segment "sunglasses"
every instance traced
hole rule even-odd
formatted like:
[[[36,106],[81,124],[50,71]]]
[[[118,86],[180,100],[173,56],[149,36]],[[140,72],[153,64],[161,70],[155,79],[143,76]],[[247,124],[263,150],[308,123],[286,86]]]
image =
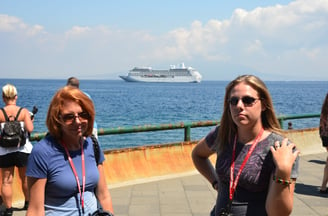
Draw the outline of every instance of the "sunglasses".
[[[232,97],[229,99],[229,103],[234,106],[236,106],[238,103],[240,99],[243,102],[244,106],[249,106],[253,105],[256,100],[261,100],[258,98],[254,98],[250,96],[245,96],[241,98],[237,97]]]
[[[82,120],[87,120],[91,117],[90,116],[87,112],[82,112],[74,114],[73,113],[62,115],[61,116],[62,120],[66,123],[72,123],[77,118],[79,118],[80,122]]]

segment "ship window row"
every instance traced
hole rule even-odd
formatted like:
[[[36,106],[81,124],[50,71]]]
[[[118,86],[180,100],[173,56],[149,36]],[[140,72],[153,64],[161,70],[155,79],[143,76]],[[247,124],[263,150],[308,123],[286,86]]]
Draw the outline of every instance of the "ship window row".
[[[186,71],[176,72],[166,72],[168,71],[164,72],[165,71],[161,72],[148,72],[150,71],[142,72],[136,72],[132,71],[131,70],[130,75],[139,76],[143,76],[148,75],[146,76],[153,75],[158,75],[175,76],[190,76],[190,73]]]

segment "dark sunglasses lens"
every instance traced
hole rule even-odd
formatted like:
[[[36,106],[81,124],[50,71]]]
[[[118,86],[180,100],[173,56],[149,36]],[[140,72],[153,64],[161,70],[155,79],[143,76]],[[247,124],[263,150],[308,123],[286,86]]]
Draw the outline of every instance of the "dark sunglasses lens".
[[[238,104],[239,98],[237,97],[233,97],[231,98],[230,99],[230,104],[234,106]]]
[[[71,114],[65,114],[67,115],[63,115],[62,118],[64,121],[70,121],[74,119],[75,117],[75,115]]]
[[[86,112],[82,112],[78,114],[79,117],[83,119],[89,119],[89,114]]]
[[[246,96],[242,98],[242,102],[246,105],[249,105],[254,103],[255,99],[255,98],[247,96]]]

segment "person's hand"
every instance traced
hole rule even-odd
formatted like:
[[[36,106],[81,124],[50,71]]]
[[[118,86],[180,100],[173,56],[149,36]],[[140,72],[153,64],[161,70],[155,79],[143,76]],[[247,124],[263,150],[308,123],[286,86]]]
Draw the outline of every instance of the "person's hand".
[[[272,145],[270,148],[273,156],[273,160],[276,166],[276,176],[278,176],[281,178],[287,179],[291,177],[290,176],[293,164],[300,152],[300,151],[296,149],[293,153],[293,149],[295,148],[295,144],[291,143],[287,145],[288,139],[286,138],[281,141],[282,142],[276,141],[273,147]]]

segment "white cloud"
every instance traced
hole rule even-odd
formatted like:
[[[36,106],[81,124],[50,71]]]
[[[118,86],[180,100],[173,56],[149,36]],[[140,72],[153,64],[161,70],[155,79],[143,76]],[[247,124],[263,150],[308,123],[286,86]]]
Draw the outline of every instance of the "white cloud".
[[[73,28],[66,32],[66,36],[69,38],[74,37],[72,38],[77,37],[83,35],[91,31],[91,28],[90,27],[86,27],[74,26]]]
[[[79,71],[81,77],[89,75],[90,71],[99,74],[112,74],[112,78],[116,78],[118,72],[126,71],[132,67],[141,65],[160,66],[186,61],[197,66],[208,79],[221,79],[223,74],[217,68],[225,68],[225,75],[229,70],[246,69],[270,77],[277,73],[288,78],[303,79],[310,77],[317,79],[328,78],[326,71],[328,63],[324,58],[328,53],[328,1],[314,0],[298,0],[286,5],[276,5],[264,8],[258,7],[251,11],[236,8],[230,19],[224,20],[209,19],[206,23],[196,20],[186,26],[177,29],[173,29],[165,34],[155,35],[147,31],[135,31],[123,29],[114,29],[110,26],[101,25],[97,26],[74,26],[65,32],[55,34],[45,31],[43,26],[36,24],[32,26],[16,17],[5,15],[0,15],[0,45],[6,43],[6,47],[12,50],[0,49],[0,57],[7,60],[0,67],[0,71],[4,71],[10,75],[15,76],[15,71],[38,72],[48,71],[48,74],[59,71],[57,75],[67,77],[71,71]],[[21,63],[22,64],[10,64],[10,58]],[[26,59],[33,63],[26,64]],[[242,71],[233,71],[237,74]],[[28,59],[24,55],[29,54]],[[42,75],[35,73],[37,77]]]
[[[43,28],[44,30],[43,26],[39,25],[30,26],[25,23],[20,19],[16,17],[0,14],[0,33],[3,32],[9,32],[19,34],[17,33],[22,34],[26,36],[34,36],[40,33],[44,33]]]
[[[25,25],[21,20],[15,17],[9,16],[4,14],[0,14],[0,31],[3,32],[11,32],[16,30],[18,26],[19,28],[24,27]]]

